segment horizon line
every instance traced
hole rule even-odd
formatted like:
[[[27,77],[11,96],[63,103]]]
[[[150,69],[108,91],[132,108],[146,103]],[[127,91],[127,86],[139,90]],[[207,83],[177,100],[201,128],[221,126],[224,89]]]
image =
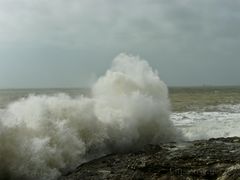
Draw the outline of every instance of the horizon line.
[[[29,89],[33,90],[50,89],[50,90],[53,89],[51,90],[57,89],[61,89],[65,90],[64,89],[68,90],[73,89],[89,89],[92,87],[88,86],[90,87],[82,86],[84,87],[14,87],[0,88],[0,90],[25,90]],[[230,87],[228,88],[235,87],[240,87],[240,85],[171,85],[166,87],[171,88],[213,88]]]

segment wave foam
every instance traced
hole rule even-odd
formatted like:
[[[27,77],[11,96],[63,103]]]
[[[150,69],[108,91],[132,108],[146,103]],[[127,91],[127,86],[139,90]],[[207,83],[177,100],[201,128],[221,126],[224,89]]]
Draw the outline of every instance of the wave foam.
[[[193,111],[191,112],[172,113],[171,118],[173,121],[175,126],[179,128],[182,132],[185,138],[191,140],[206,139],[210,138],[225,137],[240,136],[239,128],[240,122],[239,123],[240,111],[240,104],[233,105],[227,104],[223,105],[211,106],[210,108],[206,108],[207,110],[211,109],[216,111],[200,112],[202,111],[196,112]]]
[[[96,82],[92,89],[92,97],[86,97],[72,98],[65,94],[60,94],[52,96],[43,95],[39,96],[31,95],[11,104],[5,111],[0,120],[0,157],[1,161],[0,170],[0,176],[6,179],[22,178],[31,179],[56,179],[66,168],[73,167],[80,163],[110,152],[120,151],[139,148],[145,144],[176,140],[178,133],[169,119],[169,108],[168,91],[166,86],[159,78],[157,72],[154,72],[147,62],[137,57],[121,54],[114,59],[112,67]]]

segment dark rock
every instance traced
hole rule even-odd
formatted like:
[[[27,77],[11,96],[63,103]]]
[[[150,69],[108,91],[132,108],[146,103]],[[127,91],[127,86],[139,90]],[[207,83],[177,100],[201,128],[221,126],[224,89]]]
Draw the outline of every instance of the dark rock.
[[[240,179],[240,138],[236,137],[230,138],[214,138],[207,140],[200,140],[191,142],[169,143],[158,145],[151,145],[144,147],[141,151],[137,152],[120,154],[115,154],[106,156],[81,165],[73,172],[61,177],[60,180],[73,180],[77,179],[86,180],[117,179],[121,180],[134,179],[138,180],[145,179],[173,180],[182,179],[197,179],[201,180],[205,179],[234,180]]]

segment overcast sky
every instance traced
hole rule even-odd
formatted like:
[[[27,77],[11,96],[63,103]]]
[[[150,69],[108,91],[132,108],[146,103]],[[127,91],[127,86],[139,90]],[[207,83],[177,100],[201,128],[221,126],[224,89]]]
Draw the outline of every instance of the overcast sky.
[[[53,87],[78,87],[89,86],[98,76],[103,74],[110,65],[113,58],[120,53],[124,52],[139,56],[147,60],[151,66],[159,71],[160,76],[169,86],[222,85],[240,85],[240,1],[236,0],[0,0],[0,88]]]

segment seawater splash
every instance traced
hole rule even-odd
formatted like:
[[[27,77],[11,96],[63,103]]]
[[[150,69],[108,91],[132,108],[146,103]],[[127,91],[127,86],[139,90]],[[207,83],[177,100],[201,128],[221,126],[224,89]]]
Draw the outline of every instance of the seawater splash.
[[[0,177],[7,179],[56,179],[62,172],[68,168],[74,167],[80,163],[105,154],[112,152],[136,149],[146,144],[153,143],[157,143],[176,140],[179,135],[169,118],[170,113],[169,108],[168,91],[166,85],[160,80],[157,72],[154,72],[147,62],[137,57],[120,54],[114,60],[111,68],[92,86],[92,97],[84,97],[72,98],[65,94],[58,94],[53,96],[39,95],[40,96],[31,95],[11,104],[4,111],[1,117],[0,124]]]
[[[208,106],[203,109],[198,109],[201,111],[179,112],[172,113],[171,118],[176,126],[181,130],[187,140],[194,140],[214,138],[223,137],[227,137],[240,136],[239,126],[240,124],[239,118],[240,116],[240,104],[230,105],[232,104],[222,104],[215,106]],[[206,109],[208,111],[202,111]]]

